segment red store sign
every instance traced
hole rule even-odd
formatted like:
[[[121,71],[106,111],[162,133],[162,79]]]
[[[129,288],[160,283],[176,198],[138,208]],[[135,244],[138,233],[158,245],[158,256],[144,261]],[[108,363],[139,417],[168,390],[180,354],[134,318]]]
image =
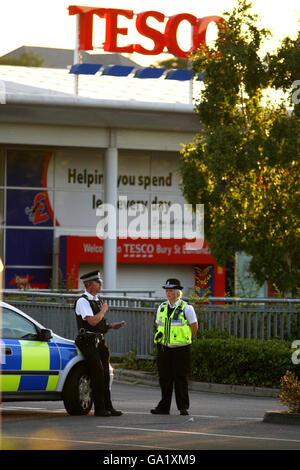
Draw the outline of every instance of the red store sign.
[[[225,288],[225,269],[217,264],[210,252],[209,248],[205,243],[201,249],[189,251],[187,247],[191,240],[185,239],[117,239],[117,264],[131,264],[140,265],[143,270],[147,264],[162,264],[170,266],[170,271],[172,271],[172,264],[189,264],[194,266],[201,265],[209,265],[213,266],[214,276],[214,295],[220,297],[224,296]],[[72,288],[78,288],[79,266],[82,263],[103,263],[104,257],[104,246],[103,241],[97,237],[67,235],[60,237],[60,268],[64,279],[73,279],[74,281]]]
[[[69,8],[69,15],[79,15],[79,50],[93,50],[92,40],[93,32],[93,15],[104,18],[106,27],[105,34],[104,50],[109,52],[130,53],[136,52],[145,55],[157,55],[163,52],[165,46],[170,54],[180,57],[187,57],[190,52],[197,50],[200,46],[206,42],[206,32],[209,24],[213,22],[217,24],[225,20],[219,16],[210,16],[199,18],[191,14],[185,13],[176,14],[168,18],[164,33],[155,29],[147,24],[148,18],[153,18],[162,24],[166,18],[164,14],[156,11],[148,11],[142,12],[136,15],[136,30],[143,36],[152,39],[154,43],[153,49],[147,49],[139,44],[130,44],[122,47],[117,44],[118,35],[127,35],[129,29],[122,27],[118,27],[118,17],[122,16],[132,21],[134,14],[133,10],[127,10],[119,9],[90,7],[71,5]],[[179,26],[182,21],[186,21],[190,23],[192,28],[192,47],[187,51],[182,50],[178,44],[177,37],[177,31]]]

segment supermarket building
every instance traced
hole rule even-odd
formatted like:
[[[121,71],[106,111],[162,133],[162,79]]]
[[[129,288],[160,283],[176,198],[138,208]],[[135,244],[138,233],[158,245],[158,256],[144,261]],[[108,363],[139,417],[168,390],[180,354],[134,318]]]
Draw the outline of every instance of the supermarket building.
[[[78,277],[88,270],[99,269],[103,275],[105,290],[149,289],[159,296],[163,293],[162,286],[168,277],[178,277],[183,283],[185,293],[189,293],[198,282],[198,269],[208,268],[210,295],[223,296],[225,292],[225,269],[217,265],[206,244],[197,250],[189,250],[186,237],[154,238],[150,236],[144,238],[118,237],[114,240],[100,239],[95,229],[100,221],[96,211],[106,203],[117,205],[121,198],[130,208],[143,210],[155,203],[160,211],[167,211],[173,203],[182,206],[186,203],[181,192],[178,171],[178,157],[182,145],[192,141],[200,125],[190,102],[191,82],[160,79],[139,80],[132,77],[116,77],[100,75],[80,76],[78,97],[73,95],[74,77],[65,69],[55,69],[0,66],[3,93],[0,108],[0,255],[5,265],[4,288],[42,288],[58,287],[81,288]],[[193,94],[197,95],[201,83],[194,83]]]

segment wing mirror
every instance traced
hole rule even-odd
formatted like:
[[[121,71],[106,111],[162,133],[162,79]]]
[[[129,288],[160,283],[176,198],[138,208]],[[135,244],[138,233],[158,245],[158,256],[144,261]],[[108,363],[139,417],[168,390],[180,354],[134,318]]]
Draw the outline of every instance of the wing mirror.
[[[40,341],[44,341],[47,342],[52,338],[52,331],[48,329],[41,329],[39,332],[39,337]]]

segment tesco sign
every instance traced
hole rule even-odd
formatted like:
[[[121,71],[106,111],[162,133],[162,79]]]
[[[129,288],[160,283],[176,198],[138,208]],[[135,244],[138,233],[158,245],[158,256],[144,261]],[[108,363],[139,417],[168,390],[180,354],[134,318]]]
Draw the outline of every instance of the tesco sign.
[[[181,13],[169,17],[166,23],[164,33],[148,25],[146,20],[153,18],[160,23],[164,23],[166,16],[158,11],[146,11],[135,15],[133,10],[91,7],[72,5],[69,8],[69,15],[79,15],[79,50],[93,50],[92,40],[93,34],[93,16],[96,15],[101,18],[105,18],[105,35],[104,50],[108,52],[131,53],[135,52],[145,55],[157,55],[163,52],[166,46],[168,52],[176,56],[186,58],[190,52],[197,50],[200,46],[206,43],[206,33],[208,26],[211,22],[218,24],[224,22],[223,18],[219,16],[209,16],[200,18],[188,13]],[[154,44],[152,49],[147,49],[139,44],[129,44],[125,46],[118,46],[118,35],[128,35],[128,28],[118,26],[118,20],[120,16],[132,20],[136,15],[135,24],[137,32],[143,36],[151,39]],[[184,21],[190,22],[192,30],[192,47],[187,51],[182,50],[177,41],[177,32],[179,25]]]

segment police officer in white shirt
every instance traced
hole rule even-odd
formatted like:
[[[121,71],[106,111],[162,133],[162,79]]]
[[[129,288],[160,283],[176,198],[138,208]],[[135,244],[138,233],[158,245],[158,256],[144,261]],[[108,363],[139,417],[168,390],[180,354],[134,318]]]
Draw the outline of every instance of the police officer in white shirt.
[[[95,416],[120,416],[122,412],[114,409],[111,401],[111,397],[109,385],[109,368],[110,356],[109,349],[104,339],[104,335],[110,328],[117,329],[127,323],[123,322],[108,323],[104,316],[108,310],[108,305],[101,300],[97,295],[101,291],[102,281],[99,271],[92,271],[80,277],[85,286],[85,293],[75,302],[75,310],[77,323],[79,334],[76,338],[75,343],[85,357],[91,382],[95,412]]]

